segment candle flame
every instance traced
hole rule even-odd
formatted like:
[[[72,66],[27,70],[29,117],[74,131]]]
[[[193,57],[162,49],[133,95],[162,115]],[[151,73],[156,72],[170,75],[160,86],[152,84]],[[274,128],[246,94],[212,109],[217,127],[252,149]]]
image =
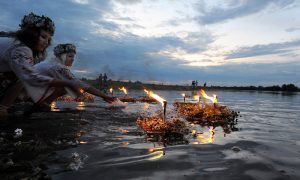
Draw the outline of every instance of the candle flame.
[[[127,94],[127,89],[124,87],[118,89],[122,91],[126,94]]]
[[[57,102],[53,101],[50,106],[52,112],[53,111],[59,111],[61,110],[57,109],[56,103]]]
[[[211,100],[213,103],[217,103],[217,97],[214,93],[213,96],[213,97],[207,95],[205,91],[202,89],[201,90],[201,95],[205,98]]]
[[[84,90],[82,89],[80,89],[80,93],[84,93]]]
[[[184,97],[186,96],[185,93],[180,94]]]
[[[200,95],[199,97],[199,95],[194,95],[193,98],[195,100],[199,100]]]
[[[113,88],[110,88],[109,91],[111,94],[113,92]]]
[[[80,144],[87,144],[89,142],[85,141],[79,141]]]
[[[161,97],[160,96],[156,94],[151,91],[149,91],[145,89],[144,90],[148,95],[149,96],[155,99],[162,104],[163,107],[165,105],[163,104],[167,101]]]

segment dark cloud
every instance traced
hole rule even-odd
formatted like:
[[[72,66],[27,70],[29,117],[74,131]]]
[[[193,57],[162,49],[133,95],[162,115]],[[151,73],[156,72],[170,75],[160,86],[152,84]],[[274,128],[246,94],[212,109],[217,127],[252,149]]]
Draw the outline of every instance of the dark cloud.
[[[221,6],[222,5],[215,6],[211,8],[208,8],[204,1],[201,2],[196,5],[196,9],[199,10],[200,15],[195,19],[202,24],[211,24],[225,21],[231,19],[237,18],[245,16],[259,12],[266,8],[270,5],[274,5],[278,8],[283,8],[295,2],[293,1],[295,0],[235,0],[233,1],[224,1],[225,5]]]
[[[130,5],[140,3],[143,1],[141,0],[114,0],[115,2],[125,5]]]
[[[299,31],[300,29],[300,28],[292,27],[287,29],[286,28],[286,32],[292,32]]]
[[[242,58],[258,56],[264,55],[279,54],[283,54],[287,55],[290,52],[292,52],[297,49],[300,49],[300,40],[296,40],[294,41],[279,43],[273,43],[265,45],[257,45],[249,47],[242,47],[226,55],[226,59],[231,59]]]
[[[82,4],[71,1],[64,0],[58,1],[45,1],[41,2],[32,0],[11,0],[9,1],[0,1],[0,23],[4,30],[17,30],[23,15],[33,12],[46,15],[52,18],[56,25],[56,31],[53,40],[53,47],[58,43],[70,42],[76,44],[78,50],[77,59],[74,65],[74,70],[87,71],[83,73],[76,72],[79,77],[83,76],[88,77],[97,77],[101,73],[107,73],[109,78],[118,79],[125,79],[145,81],[150,80],[176,83],[177,82],[186,82],[192,79],[196,79],[200,82],[221,83],[230,85],[246,83],[253,84],[268,82],[293,82],[294,77],[299,77],[300,63],[275,65],[270,64],[244,65],[229,65],[209,67],[193,67],[182,65],[188,63],[181,59],[173,59],[156,53],[162,50],[166,50],[170,51],[178,49],[182,49],[189,53],[202,52],[208,49],[208,46],[215,41],[215,37],[209,32],[204,32],[190,33],[183,39],[171,34],[160,37],[142,37],[123,31],[124,27],[113,22],[103,16],[104,13],[114,14],[112,1],[102,1],[90,0]],[[279,1],[256,1],[240,1],[239,5],[228,4],[228,7],[220,8],[216,8],[217,12],[220,10],[221,14],[213,13],[213,9],[202,11],[209,13],[199,18],[207,23],[213,23],[222,21],[228,19],[238,17],[238,11],[242,16],[256,12],[273,3],[277,3],[277,6],[283,7],[293,2],[284,0],[285,4],[278,5]],[[227,55],[227,58],[249,57],[254,55],[273,54],[289,55],[291,52],[290,48],[298,48],[300,41],[292,41],[294,42],[278,43],[241,48]],[[115,20],[119,20],[128,22],[128,26],[139,26],[134,20],[127,17],[121,17],[116,14]],[[231,11],[235,12],[227,15],[226,11]],[[129,3],[137,3],[140,1],[132,1]],[[203,60],[208,63],[211,60]],[[208,20],[211,15],[212,21]],[[52,47],[48,49],[51,53]],[[237,10],[233,10],[235,6]]]

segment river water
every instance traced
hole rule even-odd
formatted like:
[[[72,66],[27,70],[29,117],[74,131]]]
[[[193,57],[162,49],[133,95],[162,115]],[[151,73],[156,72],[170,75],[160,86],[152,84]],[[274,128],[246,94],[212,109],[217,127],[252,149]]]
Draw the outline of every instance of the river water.
[[[80,144],[76,147],[56,152],[59,158],[76,157],[69,171],[65,171],[63,165],[54,164],[47,170],[53,179],[187,179],[260,179],[264,180],[273,179],[300,179],[300,97],[300,93],[288,94],[277,92],[238,91],[207,91],[208,95],[214,93],[218,95],[219,103],[226,106],[235,111],[240,112],[237,123],[233,129],[225,130],[221,127],[202,127],[198,125],[190,125],[191,131],[196,132],[196,137],[190,134],[186,136],[184,141],[172,143],[165,143],[149,139],[135,124],[136,117],[154,113],[162,108],[159,104],[135,103],[128,103],[125,108],[108,108],[106,104],[98,99],[93,103],[71,104],[57,103],[57,107],[62,110],[67,106],[83,110],[83,118],[88,122],[83,133],[78,136]],[[181,93],[191,94],[190,92],[176,91],[154,91],[168,101],[167,117],[173,116],[172,101],[182,101]],[[139,91],[131,91],[128,96],[137,97],[145,94]]]

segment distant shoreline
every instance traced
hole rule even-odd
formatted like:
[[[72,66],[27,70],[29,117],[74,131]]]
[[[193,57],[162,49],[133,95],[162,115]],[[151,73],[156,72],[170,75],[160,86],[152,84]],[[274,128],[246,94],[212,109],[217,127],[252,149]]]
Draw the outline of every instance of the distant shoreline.
[[[97,80],[88,80],[83,78],[82,80],[87,82],[97,88],[102,89],[116,88],[124,86],[124,87],[128,89],[139,90],[147,89],[154,90],[168,90],[189,91],[196,91],[201,89],[212,90],[234,90],[239,91],[243,90],[260,91],[289,92],[300,92],[300,88],[299,88],[293,84],[284,84],[280,86],[279,85],[267,86],[214,86],[213,85],[204,87],[202,86],[198,86],[178,85],[174,85],[154,84],[150,84],[144,83],[137,81],[133,82],[129,81],[129,82],[118,81],[108,80],[107,83],[107,87],[104,86],[100,87],[99,85],[99,81]]]

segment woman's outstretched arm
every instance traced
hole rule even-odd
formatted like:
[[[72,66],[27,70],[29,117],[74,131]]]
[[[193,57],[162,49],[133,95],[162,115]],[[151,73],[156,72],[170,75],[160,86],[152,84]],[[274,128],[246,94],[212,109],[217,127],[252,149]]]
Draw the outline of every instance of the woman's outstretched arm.
[[[115,97],[111,97],[103,93],[94,87],[92,86],[90,86],[83,89],[83,90],[89,93],[102,98],[103,100],[109,103],[113,102],[116,98]]]

